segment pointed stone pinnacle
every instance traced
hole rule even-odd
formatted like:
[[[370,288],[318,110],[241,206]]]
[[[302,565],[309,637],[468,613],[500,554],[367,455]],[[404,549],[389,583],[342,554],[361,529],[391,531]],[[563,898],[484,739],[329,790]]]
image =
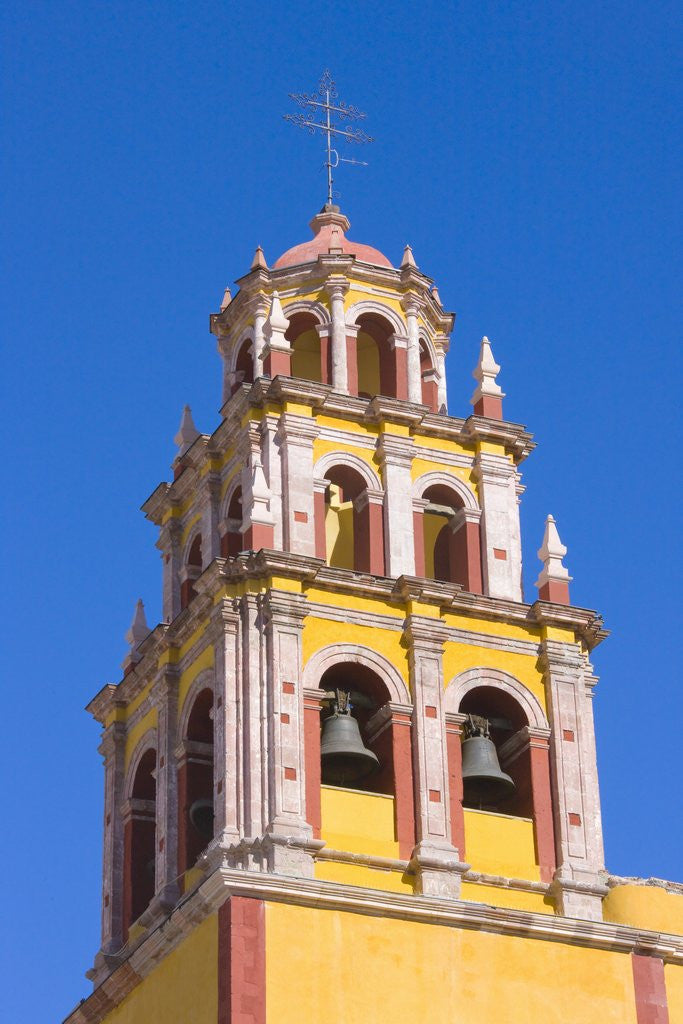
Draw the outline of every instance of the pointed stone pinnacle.
[[[191,409],[189,405],[185,405],[183,411],[179,429],[174,438],[174,442],[179,447],[178,457],[182,456],[196,439],[200,435],[193,421]]]
[[[495,379],[501,368],[495,361],[489,340],[485,335],[481,340],[478,364],[472,374],[478,383],[470,401],[475,408],[475,414],[502,419],[502,399],[505,395]]]
[[[223,312],[228,306],[232,300],[230,289],[226,287],[220,308],[220,312]]]
[[[437,286],[435,284],[432,288],[431,293],[432,298],[438,303],[438,305],[442,306],[442,304],[438,290]]]
[[[272,294],[271,306],[268,320],[268,324],[271,330],[275,333],[284,333],[287,329],[289,325],[289,320],[285,317],[280,300],[278,291],[274,291]]]
[[[569,589],[568,585],[572,578],[562,561],[567,552],[566,546],[561,541],[553,515],[547,515],[542,545],[537,552],[539,558],[542,562],[543,566],[535,585],[539,590],[539,598],[557,603],[569,604]]]
[[[267,269],[267,264],[262,247],[260,245],[256,248],[250,270],[259,269]]]
[[[133,619],[129,628],[125,635],[125,639],[131,649],[131,653],[135,651],[143,639],[149,634],[150,630],[146,620],[144,605],[142,599],[138,599],[136,605]]]
[[[417,265],[410,245],[406,244],[403,255],[401,264],[401,268],[410,267],[417,269]]]

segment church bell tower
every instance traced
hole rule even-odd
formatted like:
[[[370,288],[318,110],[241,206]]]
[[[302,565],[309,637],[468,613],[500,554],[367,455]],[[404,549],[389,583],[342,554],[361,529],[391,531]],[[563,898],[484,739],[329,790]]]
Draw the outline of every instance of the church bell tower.
[[[683,959],[683,941],[619,916],[618,887],[605,872],[594,735],[592,650],[606,635],[597,613],[572,605],[558,526],[547,516],[536,595],[522,594],[521,465],[535,446],[525,427],[505,419],[498,367],[487,337],[481,340],[470,410],[449,410],[445,365],[455,319],[407,246],[397,266],[374,247],[350,240],[348,219],[330,202],[311,221],[312,236],[269,264],[259,246],[249,270],[209,320],[223,364],[221,421],[210,434],[201,432],[184,409],[171,481],[159,484],[142,508],[157,529],[162,568],[162,622],[150,630],[138,603],[120,683],[105,685],[88,707],[103,729],[104,839],[101,945],[90,973],[95,988],[68,1021],[289,1024],[323,1018],[335,1022],[444,1021],[660,1021],[635,1015],[638,1002],[664,990],[664,968]]]

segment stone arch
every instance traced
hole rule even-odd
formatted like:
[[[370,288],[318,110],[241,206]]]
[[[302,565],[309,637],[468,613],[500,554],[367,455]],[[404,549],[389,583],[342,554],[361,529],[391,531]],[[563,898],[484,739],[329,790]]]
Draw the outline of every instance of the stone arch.
[[[340,450],[328,453],[320,457],[314,468],[314,479],[323,479],[330,469],[337,466],[345,466],[354,470],[365,480],[367,487],[379,491],[383,490],[379,476],[367,462],[357,455]]]
[[[318,321],[320,325],[331,323],[330,313],[322,302],[302,299],[295,299],[283,306],[283,311],[286,318],[290,319],[295,315],[301,313],[307,313],[313,315]]]
[[[393,328],[394,332],[401,335],[407,335],[407,328],[405,322],[399,314],[387,305],[377,300],[368,299],[359,301],[350,307],[346,312],[346,321],[348,325],[355,325],[359,317],[365,314],[374,314],[383,318],[389,322]]]
[[[431,471],[423,475],[413,482],[413,499],[419,499],[428,488],[437,485],[445,486],[454,490],[463,502],[463,508],[479,511],[479,505],[474,493],[467,484],[454,474],[443,471]]]
[[[230,479],[228,483],[220,505],[219,522],[223,522],[227,517],[232,500],[236,491],[242,487],[242,474],[239,468]]]
[[[150,727],[141,738],[135,748],[130,760],[127,770],[125,783],[123,789],[124,799],[131,799],[135,779],[139,765],[145,755],[151,750],[158,752],[157,739],[157,731],[155,727]]]
[[[540,701],[528,688],[515,677],[505,671],[485,666],[481,666],[466,670],[453,678],[446,687],[444,701],[444,709],[446,713],[457,713],[463,699],[471,690],[487,686],[501,690],[513,698],[519,704],[527,719],[529,726],[536,729],[550,730],[548,721]]]
[[[178,737],[185,737],[187,731],[189,718],[196,698],[202,690],[207,689],[211,690],[215,694],[215,675],[213,667],[200,672],[190,686],[182,704],[178,720]]]
[[[316,688],[320,679],[327,670],[335,665],[343,662],[357,664],[371,670],[382,680],[388,691],[392,702],[409,705],[413,703],[407,686],[399,670],[383,656],[369,648],[356,644],[340,643],[326,646],[313,654],[307,661],[303,674],[303,687]]]
[[[250,342],[250,352],[253,360],[254,352],[254,330],[253,326],[247,326],[240,334],[236,343],[232,346],[227,363],[227,369],[231,372],[235,371],[238,358],[246,342]]]

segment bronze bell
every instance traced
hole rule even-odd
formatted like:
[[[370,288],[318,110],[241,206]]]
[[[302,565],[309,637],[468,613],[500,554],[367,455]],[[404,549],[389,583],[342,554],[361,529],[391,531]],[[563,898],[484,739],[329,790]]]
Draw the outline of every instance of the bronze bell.
[[[494,805],[512,796],[515,791],[515,784],[511,777],[502,771],[495,746],[489,735],[489,725],[487,720],[478,716],[469,716],[469,720],[465,727],[466,737],[462,743],[462,772],[465,802],[473,806]]]
[[[329,784],[343,786],[357,782],[364,778],[379,767],[379,761],[375,753],[364,745],[357,720],[350,714],[350,709],[341,710],[337,703],[332,714],[323,721],[321,748],[322,782]]]
[[[214,830],[213,823],[214,817],[213,802],[213,798],[201,798],[194,801],[191,806],[189,812],[190,821],[193,826],[200,835],[207,840],[212,838]]]

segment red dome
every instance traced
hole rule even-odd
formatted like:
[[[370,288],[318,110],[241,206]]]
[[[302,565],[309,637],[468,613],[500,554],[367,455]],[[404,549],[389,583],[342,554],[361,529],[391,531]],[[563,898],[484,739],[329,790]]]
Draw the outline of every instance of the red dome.
[[[308,241],[292,247],[279,257],[274,264],[274,269],[315,261],[319,254],[346,254],[354,256],[361,261],[384,267],[392,268],[392,264],[379,250],[367,245],[351,241],[344,236],[350,225],[348,219],[335,208],[326,207],[311,221],[310,226],[314,233],[314,237]]]

